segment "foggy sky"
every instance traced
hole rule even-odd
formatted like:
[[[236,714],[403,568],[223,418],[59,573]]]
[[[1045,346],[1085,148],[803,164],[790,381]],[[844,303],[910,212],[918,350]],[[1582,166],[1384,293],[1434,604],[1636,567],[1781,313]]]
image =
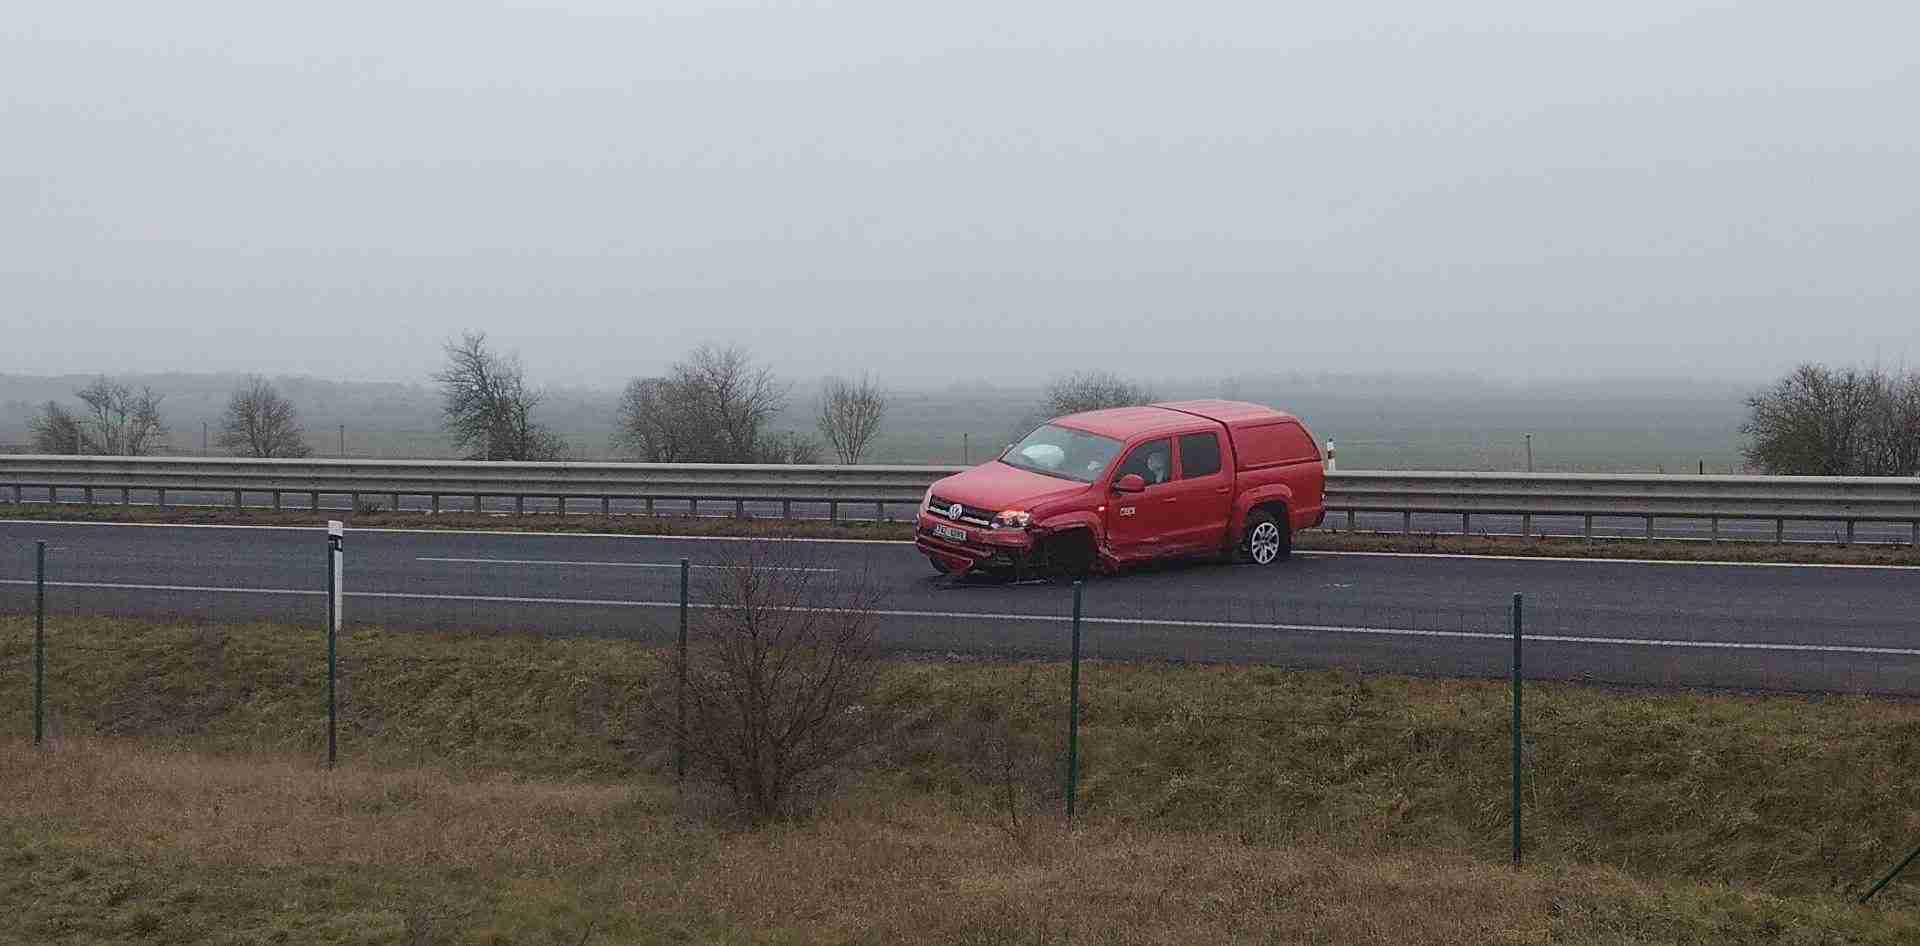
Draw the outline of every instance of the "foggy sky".
[[[743,341],[791,375],[872,369],[893,380],[1024,379],[1094,364],[1159,375],[1276,369],[1467,371],[1514,378],[1679,375],[1758,378],[1799,360],[1919,362],[1920,130],[1920,15],[1910,3],[1629,1],[1576,5],[1494,0],[1349,3],[986,2],[409,2],[16,4],[0,27],[0,372],[247,370],[416,381],[439,363],[438,343],[462,328],[486,329],[546,383],[602,384],[649,372],[700,341]]]

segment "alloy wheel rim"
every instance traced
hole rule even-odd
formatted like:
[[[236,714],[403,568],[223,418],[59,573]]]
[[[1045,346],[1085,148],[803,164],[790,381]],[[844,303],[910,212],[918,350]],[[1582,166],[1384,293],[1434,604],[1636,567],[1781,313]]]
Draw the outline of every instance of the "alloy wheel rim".
[[[1276,558],[1280,545],[1279,531],[1276,525],[1270,522],[1263,522],[1254,529],[1250,542],[1250,550],[1255,561],[1260,564],[1268,564]]]

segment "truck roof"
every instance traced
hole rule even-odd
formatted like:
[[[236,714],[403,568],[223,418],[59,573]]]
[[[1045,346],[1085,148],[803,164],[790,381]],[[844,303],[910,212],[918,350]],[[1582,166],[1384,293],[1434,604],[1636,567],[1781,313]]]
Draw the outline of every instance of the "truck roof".
[[[1158,403],[1145,406],[1115,408],[1078,413],[1059,418],[1055,423],[1090,433],[1121,439],[1189,426],[1194,418],[1211,420],[1230,426],[1238,426],[1254,421],[1290,420],[1291,415],[1265,406],[1246,402],[1211,399]]]

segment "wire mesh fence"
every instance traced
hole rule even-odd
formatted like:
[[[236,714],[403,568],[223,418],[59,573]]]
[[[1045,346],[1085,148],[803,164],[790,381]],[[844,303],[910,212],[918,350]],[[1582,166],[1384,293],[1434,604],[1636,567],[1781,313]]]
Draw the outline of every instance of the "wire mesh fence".
[[[1009,827],[1066,814],[1231,833],[1252,840],[1371,838],[1377,844],[1440,844],[1503,857],[1520,823],[1529,860],[1675,863],[1694,873],[1747,878],[1826,871],[1848,892],[1860,892],[1918,831],[1920,709],[1863,695],[1920,693],[1920,650],[1899,621],[1835,609],[1830,620],[1780,627],[1734,611],[1618,622],[1567,601],[1523,599],[1520,758],[1514,766],[1512,599],[1410,608],[1303,595],[1212,592],[1179,571],[1129,580],[950,588],[950,598],[884,596],[872,605],[875,639],[927,705],[881,761],[928,790],[966,793]],[[731,567],[705,551],[685,564],[590,557],[501,559],[451,548],[443,555],[389,563],[399,580],[349,585],[335,677],[342,763],[378,763],[424,749],[513,768],[516,753],[538,754],[559,771],[672,773],[670,748],[646,733],[637,694],[664,686],[682,626],[729,604],[714,589]],[[31,586],[5,575],[4,717],[24,731],[38,706],[46,739],[126,735],[229,748],[264,748],[318,757],[327,744],[324,548],[314,543],[310,585],[285,588],[234,557],[229,588],[202,587],[154,566],[142,581],[105,580],[104,564],[51,552],[45,653],[35,653]],[[471,577],[512,568],[552,569],[551,586],[472,584]],[[828,574],[847,564],[790,560],[779,568]],[[44,660],[45,699],[30,684],[36,657]],[[230,554],[214,541],[201,555]]]

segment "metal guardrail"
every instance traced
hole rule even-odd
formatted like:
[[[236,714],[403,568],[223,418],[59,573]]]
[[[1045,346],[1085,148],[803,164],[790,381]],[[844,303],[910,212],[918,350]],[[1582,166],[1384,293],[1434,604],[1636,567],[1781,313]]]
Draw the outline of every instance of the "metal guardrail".
[[[1584,520],[1584,534],[1591,539],[1596,518],[1643,518],[1650,538],[1656,519],[1710,520],[1717,537],[1720,520],[1772,520],[1778,540],[1784,539],[1786,522],[1843,522],[1850,542],[1858,522],[1911,524],[1915,543],[1920,544],[1920,478],[1860,477],[1714,476],[1635,474],[1478,473],[1351,471],[1328,474],[1328,509],[1346,513],[1351,524],[1356,512],[1401,513],[1404,530],[1410,532],[1413,514],[1461,515],[1464,532],[1469,532],[1473,515],[1580,517]]]
[[[790,517],[793,503],[827,504],[833,518],[842,504],[913,505],[934,481],[965,468],[950,466],[874,466],[310,460],[0,456],[0,484],[19,503],[23,489],[52,491],[54,497],[94,502],[100,490],[117,491],[124,502],[131,491],[154,491],[164,507],[168,492],[225,493],[239,506],[247,494],[271,496],[277,508],[285,494],[306,494],[317,508],[320,495],[348,496],[427,496],[437,511],[441,497],[508,498],[519,508],[527,497],[599,501],[604,512],[613,500],[672,501],[782,504],[782,514]],[[1772,520],[1780,538],[1787,522],[1844,522],[1850,541],[1855,523],[1909,523],[1920,538],[1920,478],[1879,478],[1341,471],[1327,474],[1327,509],[1336,514],[1400,513],[1410,533],[1414,514],[1460,515],[1466,533],[1474,515],[1581,517],[1591,537],[1595,518],[1641,518],[1651,536],[1654,519],[1722,520]]]

